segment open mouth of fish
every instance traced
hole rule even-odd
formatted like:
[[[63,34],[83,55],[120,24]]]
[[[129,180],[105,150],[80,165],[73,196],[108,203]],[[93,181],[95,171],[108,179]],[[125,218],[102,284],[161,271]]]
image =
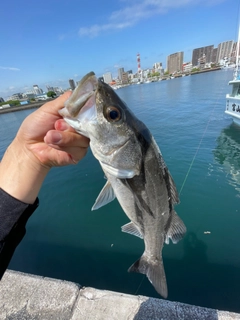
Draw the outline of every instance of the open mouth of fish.
[[[78,86],[73,92],[69,99],[65,103],[65,108],[61,109],[59,112],[65,119],[68,123],[74,127],[76,127],[76,122],[80,124],[90,120],[94,120],[96,117],[95,98],[95,94],[98,86],[98,80],[94,73],[92,71],[83,77]],[[78,132],[82,133],[87,136],[85,132],[84,132],[79,129]],[[81,124],[80,127],[81,129]]]

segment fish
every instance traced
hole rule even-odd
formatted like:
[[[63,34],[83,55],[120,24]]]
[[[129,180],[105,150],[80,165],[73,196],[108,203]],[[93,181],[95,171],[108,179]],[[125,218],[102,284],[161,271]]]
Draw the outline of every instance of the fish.
[[[169,244],[170,239],[174,244],[181,240],[186,232],[186,227],[175,211],[174,206],[179,203],[179,196],[173,179],[165,163],[161,152],[152,134],[143,122],[138,119],[126,104],[109,85],[97,78],[93,71],[84,76],[63,107],[59,112],[66,122],[78,133],[90,138],[90,147],[95,158],[99,161],[107,181],[92,207],[95,210],[111,202],[116,198],[130,221],[121,227],[122,231],[143,239],[145,247],[142,256],[129,267],[128,271],[145,274],[155,289],[163,298],[167,298],[168,294],[167,282],[162,257],[162,251],[164,243]]]

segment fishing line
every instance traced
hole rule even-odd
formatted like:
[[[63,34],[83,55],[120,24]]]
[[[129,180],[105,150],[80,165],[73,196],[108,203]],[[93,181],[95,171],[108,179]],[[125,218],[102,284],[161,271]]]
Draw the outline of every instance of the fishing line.
[[[199,151],[203,140],[208,128],[209,122],[210,124],[210,119],[215,108],[215,105],[209,117],[209,119],[206,126],[203,134],[200,141],[196,151],[193,157],[192,162],[191,162],[188,170],[184,180],[182,186],[180,190],[179,195],[181,195],[181,193],[188,177],[194,163],[197,155]]]
[[[209,118],[204,131],[201,138],[196,151],[190,164],[189,168],[187,172],[184,180],[182,184],[181,188],[179,192],[179,195],[181,195],[181,193],[184,187],[188,177],[192,168],[198,153],[201,147],[202,142],[208,129],[209,123],[210,125],[211,118],[215,110],[216,105],[219,100],[221,91],[222,91],[223,87],[219,93],[218,98],[217,98],[215,103],[209,116]],[[223,81],[223,85],[224,87],[224,83]],[[224,113],[224,110],[223,111]]]
[[[137,289],[134,294],[134,295],[138,295],[137,294],[145,278],[145,275],[143,275],[142,279]]]
[[[219,91],[218,98],[217,98],[210,114],[208,120],[201,138],[196,151],[190,164],[187,172],[181,187],[179,194],[180,195],[186,183],[188,177],[194,164],[196,158],[200,149],[204,138],[208,129],[211,119],[212,116],[214,112],[218,101],[219,101],[221,92],[222,92],[224,85],[225,82],[223,80],[223,84],[221,90]],[[136,296],[145,278],[145,275],[143,275],[142,279],[140,282],[138,287],[135,292],[135,294]],[[226,80],[227,82],[227,78],[226,76]],[[226,75],[227,77],[227,72]],[[223,111],[224,113],[224,110]]]

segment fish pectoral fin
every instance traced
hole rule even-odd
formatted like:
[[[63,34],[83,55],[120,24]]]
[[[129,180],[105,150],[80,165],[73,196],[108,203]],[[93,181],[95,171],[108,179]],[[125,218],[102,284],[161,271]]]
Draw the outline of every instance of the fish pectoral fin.
[[[126,224],[121,227],[121,231],[124,232],[131,234],[140,238],[143,239],[143,237],[139,229],[133,222],[130,222]]]
[[[105,171],[115,177],[121,179],[128,179],[132,178],[137,174],[136,170],[130,170],[115,168],[103,162],[99,161],[103,169],[103,171]]]
[[[171,223],[166,235],[165,242],[167,244],[169,244],[169,239],[171,239],[174,244],[175,244],[183,238],[186,232],[186,227],[183,222],[180,218],[176,213],[177,212],[173,211],[173,215]]]
[[[132,265],[128,270],[128,272],[135,272],[145,274],[155,289],[163,298],[167,298],[168,294],[168,290],[167,285],[165,273],[162,259],[157,259],[152,261],[149,259],[143,254],[143,256]]]
[[[104,186],[97,198],[92,208],[92,210],[96,210],[105,205],[109,203],[115,199],[115,194],[113,189],[109,181],[107,181],[107,182]]]

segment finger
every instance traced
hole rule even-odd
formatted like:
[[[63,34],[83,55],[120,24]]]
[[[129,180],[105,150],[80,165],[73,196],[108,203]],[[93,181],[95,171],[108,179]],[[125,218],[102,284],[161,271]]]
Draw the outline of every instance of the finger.
[[[74,147],[82,147],[87,148],[89,145],[89,139],[86,137],[79,134],[75,132],[65,131],[49,130],[44,138],[44,142],[49,145],[55,145],[56,150],[57,149],[66,151],[68,149]]]
[[[59,119],[55,122],[54,126],[56,130],[61,131],[66,131],[77,132],[63,119]]]

